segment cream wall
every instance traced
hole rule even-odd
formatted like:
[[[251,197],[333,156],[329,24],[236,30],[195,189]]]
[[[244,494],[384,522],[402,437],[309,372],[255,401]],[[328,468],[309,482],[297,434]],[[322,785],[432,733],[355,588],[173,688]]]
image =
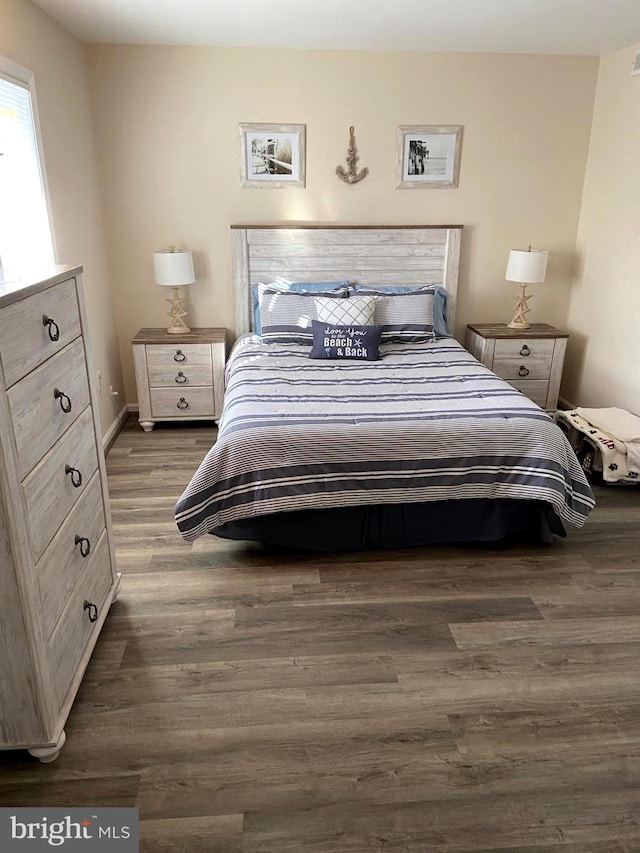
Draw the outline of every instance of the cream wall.
[[[84,267],[84,283],[93,355],[96,369],[101,371],[104,381],[100,399],[100,414],[103,433],[111,426],[124,402],[122,372],[110,289],[92,132],[90,102],[83,45],[28,0],[0,0],[0,54],[34,72],[43,156],[48,185],[55,234],[56,260],[60,263],[81,263]],[[120,389],[120,397],[110,397],[107,392],[109,382]]]
[[[636,46],[601,58],[593,124],[577,243],[578,269],[572,292],[568,323],[571,334],[562,395],[578,405],[598,407],[615,405],[640,415],[640,76],[630,76],[634,54],[640,47]]]
[[[229,224],[304,221],[375,224],[464,224],[457,332],[462,338],[466,322],[508,320],[518,288],[503,281],[509,248],[533,246],[550,250],[547,283],[536,287],[530,319],[563,325],[567,318],[575,246],[598,65],[597,58],[475,54],[392,53],[100,45],[87,48],[103,204],[116,313],[128,401],[136,401],[129,340],[141,326],[166,326],[165,293],[153,284],[151,252],[172,242],[193,251],[198,283],[188,289],[191,325],[234,325]],[[239,122],[305,123],[307,127],[307,189],[244,189],[239,186],[238,129]],[[395,190],[396,127],[402,124],[464,124],[460,181],[458,190]],[[345,162],[349,125],[355,125],[360,167],[367,166],[371,175],[355,186],[344,185],[335,175],[336,166]]]

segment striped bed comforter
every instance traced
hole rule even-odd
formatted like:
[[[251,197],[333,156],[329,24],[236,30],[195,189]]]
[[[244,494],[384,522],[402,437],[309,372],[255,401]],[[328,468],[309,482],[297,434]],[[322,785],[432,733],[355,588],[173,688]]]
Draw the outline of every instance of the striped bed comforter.
[[[453,339],[424,344],[382,344],[380,362],[309,359],[309,346],[262,343],[251,335],[236,342],[227,365],[227,386],[218,439],[192,478],[176,507],[177,526],[188,542],[226,523],[266,514],[305,509],[476,498],[510,498],[549,502],[563,522],[581,527],[595,501],[582,470],[564,434],[545,412],[486,368]]]

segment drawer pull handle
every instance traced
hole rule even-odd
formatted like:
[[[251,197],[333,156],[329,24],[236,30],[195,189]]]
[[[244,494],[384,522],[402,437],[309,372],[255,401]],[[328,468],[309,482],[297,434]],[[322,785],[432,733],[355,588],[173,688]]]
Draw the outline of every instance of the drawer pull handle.
[[[69,413],[72,408],[72,404],[70,398],[64,393],[57,388],[54,388],[54,398],[59,400],[61,409],[65,413]]]
[[[58,341],[59,337],[59,328],[55,321],[47,316],[48,315],[43,315],[42,322],[43,322],[43,326],[47,327],[48,334],[51,341]]]
[[[89,539],[85,537],[81,537],[76,534],[75,539],[75,545],[80,545],[81,557],[85,558],[89,556],[91,549],[91,544]]]
[[[89,621],[93,623],[97,621],[98,615],[98,611],[97,606],[93,603],[85,600],[83,605],[83,609],[88,611]]]
[[[520,355],[526,357],[530,355],[531,351],[528,345],[524,344],[521,349],[520,351]]]
[[[177,362],[183,362],[187,359],[183,352],[179,349],[175,353],[174,357],[174,361]]]
[[[178,384],[184,384],[187,382],[187,378],[182,371],[179,371],[176,377],[175,378],[175,382]]]
[[[520,365],[518,375],[521,377],[525,377],[529,375],[530,371],[523,365]]]
[[[176,407],[182,410],[185,410],[189,408],[189,404],[188,403],[185,399],[184,397],[181,397],[178,402]]]
[[[75,488],[79,488],[82,484],[83,481],[81,472],[77,469],[67,464],[65,467],[65,475],[71,475],[71,480],[72,484]]]

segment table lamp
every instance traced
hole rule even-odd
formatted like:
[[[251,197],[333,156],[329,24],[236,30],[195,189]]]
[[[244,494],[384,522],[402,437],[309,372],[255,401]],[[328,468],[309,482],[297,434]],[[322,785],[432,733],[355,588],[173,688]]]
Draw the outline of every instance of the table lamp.
[[[532,250],[530,246],[528,250],[510,250],[505,277],[507,281],[519,282],[521,287],[521,293],[514,307],[514,315],[507,328],[522,330],[527,329],[531,326],[526,320],[526,315],[531,309],[527,306],[531,296],[526,294],[526,283],[536,283],[545,281],[548,252],[543,250]]]
[[[179,250],[170,245],[169,249],[153,252],[153,259],[155,284],[162,286],[169,286],[173,288],[173,298],[165,300],[172,306],[168,312],[171,321],[166,331],[174,334],[185,333],[190,331],[183,318],[188,314],[183,308],[186,300],[179,295],[179,286],[194,284],[195,279],[192,255],[191,251]]]

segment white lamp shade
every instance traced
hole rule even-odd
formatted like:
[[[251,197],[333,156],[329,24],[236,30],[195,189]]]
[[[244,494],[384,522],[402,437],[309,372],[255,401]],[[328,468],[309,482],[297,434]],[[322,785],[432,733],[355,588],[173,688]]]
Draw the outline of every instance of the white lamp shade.
[[[548,252],[543,250],[510,250],[509,258],[505,276],[505,280],[522,283],[533,283],[542,282],[545,280]]]
[[[177,287],[194,283],[195,279],[192,255],[191,251],[176,251],[162,250],[153,253],[154,275],[156,285]]]

